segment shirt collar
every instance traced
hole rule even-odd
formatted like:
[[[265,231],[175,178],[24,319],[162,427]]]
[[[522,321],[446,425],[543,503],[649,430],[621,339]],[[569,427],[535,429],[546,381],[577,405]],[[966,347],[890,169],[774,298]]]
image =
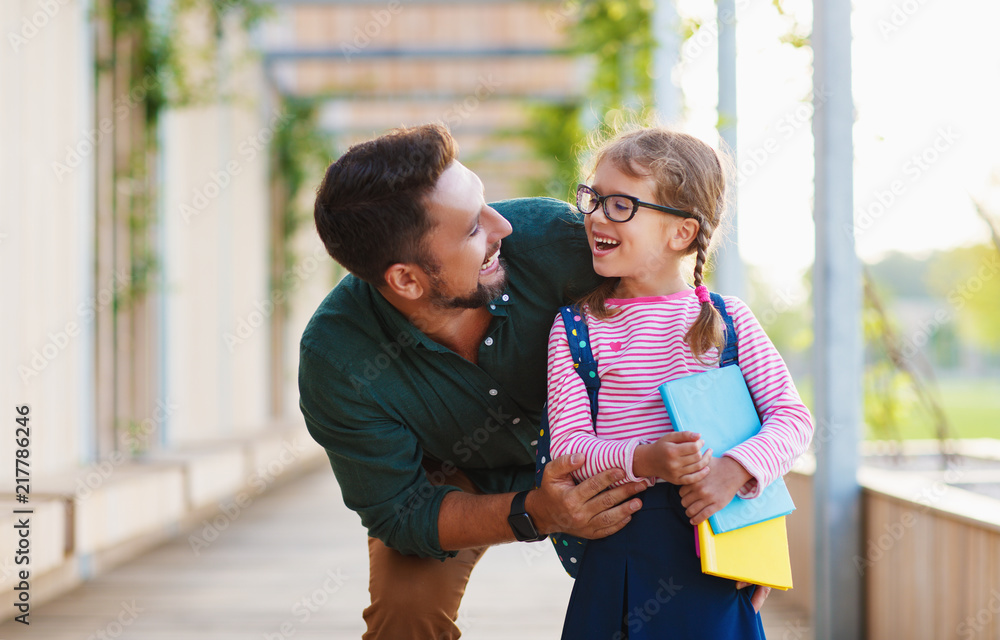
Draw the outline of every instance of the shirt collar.
[[[373,307],[378,317],[383,323],[391,339],[399,341],[403,335],[410,335],[414,342],[432,350],[446,351],[446,347],[435,342],[413,324],[378,291],[374,286],[369,285],[373,303]]]
[[[514,302],[514,296],[511,294],[509,284],[508,284],[503,293],[492,300],[487,306],[493,316],[506,317],[508,314],[508,309]]]
[[[389,334],[393,339],[398,340],[400,335],[407,334],[413,337],[415,342],[429,349],[439,351],[447,351],[447,348],[431,339],[414,325],[379,292],[377,288],[365,283],[369,287],[373,301],[373,306],[378,316],[389,330]],[[514,302],[514,297],[508,284],[503,293],[486,305],[492,315],[498,317],[507,317],[509,308]]]

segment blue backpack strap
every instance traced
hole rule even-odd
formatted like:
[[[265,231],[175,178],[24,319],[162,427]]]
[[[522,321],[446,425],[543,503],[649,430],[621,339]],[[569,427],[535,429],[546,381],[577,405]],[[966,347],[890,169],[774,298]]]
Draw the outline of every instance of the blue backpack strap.
[[[588,328],[578,307],[574,306],[565,306],[559,309],[565,326],[574,367],[584,382],[590,402],[592,418],[596,421],[597,411],[597,396],[600,385],[600,379],[597,373],[597,364],[594,358],[590,342]],[[544,466],[551,460],[550,446],[551,446],[546,404],[543,410],[541,427],[537,441],[535,483],[536,487],[540,486],[543,475]]]
[[[570,349],[575,368],[585,384],[590,402],[592,416],[596,422],[597,410],[597,394],[600,387],[600,379],[597,373],[597,364],[594,358],[589,336],[589,332],[579,308],[572,306],[566,306],[559,309],[566,329]],[[576,578],[581,558],[586,547],[586,540],[559,532],[548,535],[563,567],[572,578]],[[535,485],[540,486],[544,468],[551,461],[550,446],[550,436],[546,404],[543,410],[541,428],[537,442]]]
[[[590,401],[592,418],[596,421],[598,409],[597,394],[601,384],[597,369],[597,364],[594,358],[590,341],[588,328],[583,319],[583,315],[577,306],[562,306],[560,310],[566,330],[572,358],[577,372],[585,384]]]
[[[720,368],[732,365],[738,364],[738,357],[737,336],[732,318],[728,313],[722,296],[716,293],[709,293],[713,304],[720,314],[725,324],[726,343],[720,359]]]

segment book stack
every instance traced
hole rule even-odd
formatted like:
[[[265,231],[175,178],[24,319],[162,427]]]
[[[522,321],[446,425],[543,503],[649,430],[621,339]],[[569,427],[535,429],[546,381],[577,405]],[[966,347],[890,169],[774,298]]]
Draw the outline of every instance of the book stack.
[[[696,527],[696,551],[700,558],[703,573],[785,590],[792,588],[792,580],[785,519],[795,508],[783,480],[779,478],[764,489],[757,498],[749,499],[734,498],[727,506]],[[663,383],[659,389],[674,428],[679,431],[693,431],[699,433],[706,446],[719,456],[760,432],[761,423],[739,365],[731,365]]]

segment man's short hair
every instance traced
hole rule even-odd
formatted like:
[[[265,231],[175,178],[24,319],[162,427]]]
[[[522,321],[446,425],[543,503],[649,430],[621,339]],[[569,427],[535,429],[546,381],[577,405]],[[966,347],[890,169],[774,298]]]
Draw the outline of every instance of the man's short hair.
[[[419,126],[399,128],[375,139],[353,146],[329,167],[317,192],[314,213],[317,230],[329,254],[353,274],[375,286],[385,285],[384,272],[394,263],[430,264],[425,253],[424,238],[433,225],[425,208],[425,200],[444,171],[457,156],[457,144],[445,127],[434,123]]]

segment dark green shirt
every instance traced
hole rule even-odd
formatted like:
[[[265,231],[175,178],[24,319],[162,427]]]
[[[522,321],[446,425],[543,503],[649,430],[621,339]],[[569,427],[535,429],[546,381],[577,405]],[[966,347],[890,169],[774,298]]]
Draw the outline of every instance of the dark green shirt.
[[[441,499],[456,486],[431,486],[420,463],[425,456],[440,462],[445,473],[459,467],[486,494],[529,489],[533,484],[534,452],[546,391],[547,336],[558,308],[597,285],[581,215],[562,201],[536,198],[503,201],[492,206],[512,224],[512,234],[504,239],[501,254],[507,265],[507,290],[489,305],[493,318],[478,353],[478,366],[435,342],[410,323],[372,286],[349,274],[320,304],[301,338],[299,376],[300,406],[312,437],[326,449],[347,506],[358,513],[369,534],[402,553],[442,559],[455,555],[440,548],[437,524]]]

